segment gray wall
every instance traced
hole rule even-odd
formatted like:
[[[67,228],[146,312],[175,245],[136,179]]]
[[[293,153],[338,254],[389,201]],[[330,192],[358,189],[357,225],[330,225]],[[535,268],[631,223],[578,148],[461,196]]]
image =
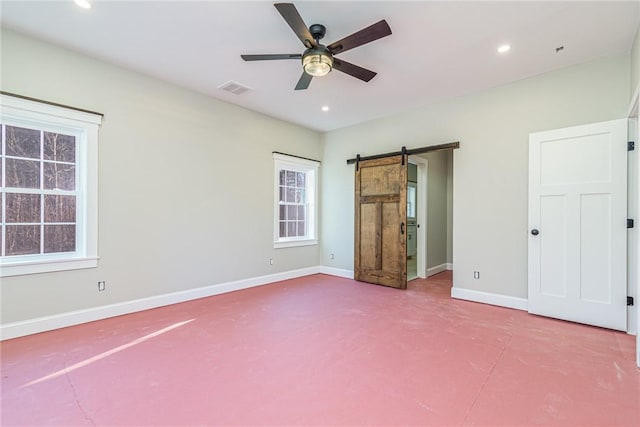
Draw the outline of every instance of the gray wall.
[[[80,55],[4,30],[2,34],[2,90],[105,113],[99,143],[99,267],[95,269],[2,278],[2,323],[6,323],[178,291],[318,265],[318,246],[273,250],[273,162],[271,154],[273,150],[318,159],[322,157],[321,137],[319,133],[280,121]],[[97,293],[97,280],[107,281],[106,292]],[[268,261],[272,256],[276,263],[271,267]]]
[[[403,145],[410,149],[460,140],[461,147],[453,153],[453,238],[454,286],[518,297],[527,297],[527,229],[528,137],[531,132],[626,117],[628,106],[630,74],[630,55],[626,54],[556,71],[475,94],[446,101],[402,114],[330,132],[324,136],[323,178],[323,195],[332,202],[322,204],[322,264],[338,268],[353,269],[353,167],[345,164],[345,160],[359,154],[364,156],[383,152],[396,151]],[[473,270],[481,271],[481,280],[473,279]],[[328,253],[335,253],[335,260],[329,259]]]

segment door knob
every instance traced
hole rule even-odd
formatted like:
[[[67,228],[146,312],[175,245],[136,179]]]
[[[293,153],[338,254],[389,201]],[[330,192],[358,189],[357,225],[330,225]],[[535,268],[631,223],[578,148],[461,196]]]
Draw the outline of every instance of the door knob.
[[[537,236],[539,234],[539,230],[537,229],[532,229],[531,232],[532,235]]]

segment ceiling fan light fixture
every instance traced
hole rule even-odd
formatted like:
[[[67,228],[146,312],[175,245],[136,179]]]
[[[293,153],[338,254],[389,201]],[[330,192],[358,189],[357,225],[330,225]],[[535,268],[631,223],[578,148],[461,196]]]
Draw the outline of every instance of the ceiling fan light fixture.
[[[326,75],[333,69],[333,58],[329,53],[322,49],[310,49],[302,56],[302,62],[305,72],[311,76],[316,77],[321,77]]]

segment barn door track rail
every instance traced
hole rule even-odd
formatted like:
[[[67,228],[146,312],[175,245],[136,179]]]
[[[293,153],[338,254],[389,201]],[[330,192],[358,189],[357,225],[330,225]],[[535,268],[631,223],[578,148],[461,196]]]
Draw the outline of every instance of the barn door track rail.
[[[347,160],[347,164],[356,164],[356,170],[358,170],[360,161],[370,160],[383,158],[397,156],[402,156],[402,162],[404,162],[405,155],[412,155],[421,154],[429,152],[453,149],[458,149],[460,144],[459,142],[448,143],[413,149],[407,149],[404,145],[400,151],[368,156],[360,156],[360,153],[354,158]]]

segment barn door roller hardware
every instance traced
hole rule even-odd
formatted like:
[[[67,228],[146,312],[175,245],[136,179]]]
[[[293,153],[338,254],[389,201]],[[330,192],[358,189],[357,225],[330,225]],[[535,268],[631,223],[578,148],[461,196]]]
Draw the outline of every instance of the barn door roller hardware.
[[[356,163],[356,171],[360,161],[377,159],[402,155],[403,158],[402,162],[403,166],[405,161],[405,156],[425,153],[435,151],[454,149],[458,149],[460,142],[453,142],[444,144],[436,145],[414,149],[406,149],[406,147],[402,147],[401,151],[393,152],[382,154],[367,156],[360,156],[359,154],[354,158],[347,160],[347,164],[352,164]]]

